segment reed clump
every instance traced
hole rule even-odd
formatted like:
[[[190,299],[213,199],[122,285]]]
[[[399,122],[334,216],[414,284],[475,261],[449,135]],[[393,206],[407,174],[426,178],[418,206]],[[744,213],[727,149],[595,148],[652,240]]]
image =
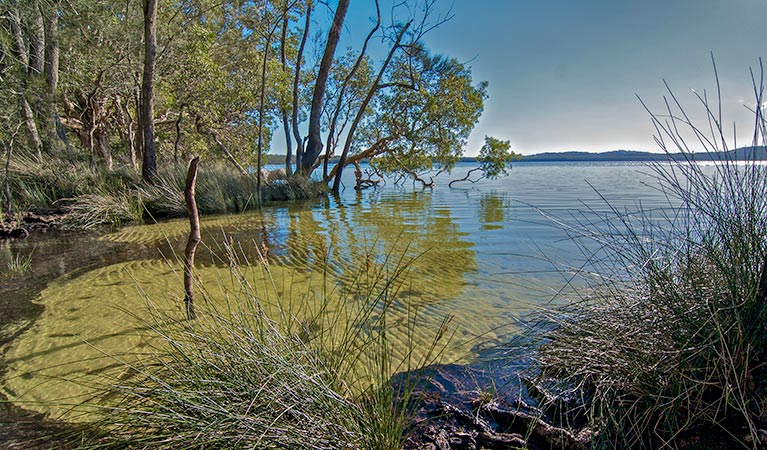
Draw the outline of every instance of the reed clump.
[[[756,160],[735,162],[725,140],[720,118],[704,97],[699,97],[711,123],[709,135],[693,125],[670,91],[678,110],[669,109],[667,116],[652,116],[659,133],[658,141],[668,154],[682,154],[682,159],[651,165],[660,189],[669,197],[669,209],[650,211],[637,207],[635,211],[613,209],[610,221],[580,220],[567,224],[575,239],[596,240],[598,249],[588,245],[589,274],[597,274],[581,299],[544,311],[545,326],[532,330],[534,363],[530,376],[537,386],[547,386],[561,394],[542,401],[549,412],[574,426],[591,428],[594,448],[763,448],[767,443],[767,290],[767,167]],[[757,126],[751,152],[765,152],[765,122],[760,109],[755,112]],[[701,165],[685,142],[693,142],[716,161]],[[761,105],[761,86],[756,82],[757,104]]]
[[[86,160],[65,157],[43,161],[21,154],[14,156],[9,166],[8,181],[11,197],[10,206],[11,212],[30,211],[54,212],[62,216],[61,225],[68,229],[88,229],[102,225],[117,225],[161,218],[185,216],[186,210],[183,195],[185,166],[171,164],[161,167],[153,184],[143,183],[137,172],[125,165],[111,170],[92,170]],[[256,176],[247,176],[219,163],[209,163],[201,169],[198,190],[198,201],[201,214],[211,214],[241,212],[259,207],[256,191]],[[263,184],[261,204],[266,202],[309,199],[322,195],[326,190],[322,183],[299,176]]]
[[[388,318],[410,266],[407,259],[383,255],[372,265],[361,265],[353,279],[341,282],[327,271],[307,293],[296,293],[300,299],[280,298],[269,284],[281,283],[270,278],[266,286],[254,284],[253,271],[270,271],[264,260],[255,264],[243,261],[244,255],[227,247],[233,285],[224,303],[207,291],[213,286],[195,286],[203,296],[196,299],[197,320],[182,320],[181,306],[173,313],[150,307],[146,331],[152,350],[132,363],[117,355],[113,358],[126,369],[106,386],[107,406],[81,405],[80,410],[102,417],[89,431],[78,435],[79,448],[201,448],[370,449],[392,450],[401,449],[410,420],[411,384],[391,385],[388,380],[393,372],[414,370],[438,360],[448,335],[442,328],[427,351],[415,358],[412,347],[402,358],[394,357],[394,344],[386,338],[393,328]],[[415,328],[415,314],[407,327]]]

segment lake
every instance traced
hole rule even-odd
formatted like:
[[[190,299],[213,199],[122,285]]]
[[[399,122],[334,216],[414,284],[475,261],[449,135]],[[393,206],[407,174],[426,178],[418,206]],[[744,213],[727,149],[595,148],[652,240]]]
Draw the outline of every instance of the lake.
[[[391,181],[375,190],[354,191],[352,170],[345,174],[346,187],[341,196],[267,207],[260,211],[236,215],[202,217],[203,241],[197,260],[197,276],[214,295],[226,296],[231,286],[228,262],[221,260],[227,242],[236,249],[244,265],[264,268],[259,259],[268,262],[270,277],[259,269],[252,274],[254,289],[270,301],[293,302],[298,311],[326,288],[324,277],[330,274],[341,291],[352,269],[369,262],[394,268],[403,257],[408,267],[391,314],[395,321],[406,322],[417,312],[415,336],[394,336],[394,342],[410,340],[426,346],[446,316],[451,316],[452,340],[443,362],[470,360],[478,346],[500,341],[517,330],[514,320],[534,308],[574,294],[570,268],[590,268],[586,254],[598,247],[580,246],[553,217],[571,225],[588,222],[598,227],[610,222],[611,208],[662,210],[670,205],[647,165],[626,163],[516,163],[506,178],[447,186],[448,181],[462,177],[472,166],[462,163],[450,174],[440,174],[434,189],[423,190],[409,182],[397,186]],[[56,416],[65,414],[69,406],[91,395],[85,387],[115,365],[114,355],[141,353],[147,343],[140,337],[141,311],[151,304],[182,310],[181,266],[174,254],[182,254],[189,226],[186,218],[98,233],[51,233],[1,244],[0,269],[18,255],[32,255],[31,273],[6,277],[0,290],[0,307],[6,319],[0,338],[8,343],[3,393],[28,408],[44,410]]]

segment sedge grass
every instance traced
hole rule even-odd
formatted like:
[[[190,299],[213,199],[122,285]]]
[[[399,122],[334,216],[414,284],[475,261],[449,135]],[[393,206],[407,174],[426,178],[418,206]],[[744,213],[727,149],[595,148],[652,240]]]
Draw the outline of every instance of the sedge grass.
[[[180,309],[166,312],[147,301],[149,320],[145,319],[146,338],[153,349],[145,354],[112,358],[125,369],[104,388],[105,405],[84,404],[79,407],[83,413],[102,417],[87,436],[77,435],[83,448],[180,448],[401,449],[410,420],[410,396],[414,382],[392,386],[388,380],[394,372],[407,371],[415,381],[417,368],[438,361],[448,337],[446,320],[426,349],[413,349],[417,312],[411,311],[404,320],[390,313],[412,262],[410,258],[382,254],[353,271],[354,276],[340,278],[329,269],[332,265],[319,263],[321,276],[308,292],[297,294],[295,299],[280,298],[267,261],[247,262],[235,242],[225,246],[232,284],[223,303],[213,286],[196,286],[201,295],[195,302],[199,320],[185,321]],[[388,336],[403,327],[410,332],[405,340],[410,348],[396,348]],[[265,285],[259,285],[254,272],[267,273]]]
[[[183,196],[186,167],[172,164],[161,167],[153,184],[144,184],[136,172],[127,167],[119,167],[114,170],[91,170],[87,161],[64,157],[41,161],[20,153],[10,161],[8,180],[11,196],[11,211],[18,211],[53,208],[67,212],[64,227],[72,229],[87,229],[104,224],[141,223],[144,215],[150,218],[181,217],[187,214]],[[201,214],[242,212],[259,206],[255,199],[256,178],[242,175],[226,166],[212,162],[201,168],[197,191],[198,205]],[[317,197],[325,191],[322,183],[297,176],[263,185],[262,201],[300,200]]]
[[[692,123],[671,90],[668,115],[652,116],[660,137],[656,138],[668,155],[680,151],[684,160],[649,166],[671,205],[666,211],[612,209],[613,221],[583,221],[567,224],[575,239],[596,240],[599,249],[588,254],[598,276],[579,300],[542,312],[546,326],[532,331],[535,364],[530,375],[538,385],[557,386],[562,396],[578,399],[578,405],[562,413],[562,402],[556,399],[544,400],[545,406],[575,423],[579,421],[594,431],[594,448],[689,448],[694,442],[700,448],[763,448],[767,418],[767,386],[764,363],[767,340],[767,302],[761,280],[767,259],[767,167],[755,160],[743,162],[730,159],[721,118],[703,95],[699,97],[710,122],[706,133]],[[765,119],[757,109],[752,152],[765,151]],[[687,143],[693,141],[716,162],[711,165],[698,164]],[[761,105],[763,85],[756,81],[757,104]]]
[[[6,274],[12,275],[17,274],[25,274],[31,270],[32,262],[32,253],[25,255],[20,254],[22,253],[17,253],[14,257],[9,260],[6,265],[7,270]]]

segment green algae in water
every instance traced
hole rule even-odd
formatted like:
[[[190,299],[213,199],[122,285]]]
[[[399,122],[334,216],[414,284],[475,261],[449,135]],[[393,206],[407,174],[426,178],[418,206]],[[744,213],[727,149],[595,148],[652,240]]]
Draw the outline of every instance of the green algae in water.
[[[92,398],[104,390],[105,384],[125,375],[127,365],[139,358],[150,357],[154,352],[151,333],[143,326],[149,319],[149,309],[159,309],[164,317],[183,319],[183,292],[179,271],[162,261],[139,261],[118,264],[94,270],[72,280],[57,281],[43,291],[37,300],[45,306],[44,312],[30,329],[15,341],[6,354],[7,373],[4,389],[10,399],[30,409],[49,413],[54,417],[64,417],[72,406]],[[287,297],[294,288],[311,293],[314,281],[310,275],[279,267],[271,267],[274,285],[263,270],[251,270],[250,277],[254,288],[263,294],[263,305],[274,305],[275,296]],[[239,288],[234,282],[229,268],[207,267],[197,271],[198,281],[211,290],[210,295],[223,299],[235,297]]]

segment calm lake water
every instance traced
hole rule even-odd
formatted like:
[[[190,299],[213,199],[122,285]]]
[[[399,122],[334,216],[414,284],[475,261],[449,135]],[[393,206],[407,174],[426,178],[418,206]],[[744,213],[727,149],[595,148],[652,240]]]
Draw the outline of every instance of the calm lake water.
[[[610,208],[652,209],[669,207],[647,165],[623,163],[516,163],[507,178],[446,186],[449,180],[462,177],[472,166],[463,164],[438,178],[434,189],[423,190],[409,182],[400,187],[391,182],[375,190],[354,192],[352,171],[348,171],[345,191],[338,197],[270,207],[246,214],[202,218],[204,248],[198,253],[198,276],[208,286],[227,285],[228,266],[216,256],[223,254],[223,242],[232,242],[251,263],[266,255],[275,285],[259,278],[265,296],[273,290],[285,301],[305,302],[322,284],[322,272],[334,275],[341,287],[347,272],[370,259],[377,263],[413,257],[393,312],[403,321],[415,310],[419,311],[416,342],[428,343],[444,317],[452,314],[453,339],[447,361],[466,361],[477,345],[498,340],[514,331],[514,318],[553,299],[564,289],[570,276],[562,267],[583,265],[583,252],[546,214],[570,222],[583,220],[597,223],[611,216]],[[89,394],[81,392],[83,381],[111,364],[102,355],[140,350],[144,344],[136,335],[140,320],[126,312],[143,309],[146,299],[180,309],[182,294],[179,264],[173,255],[182,253],[189,224],[184,218],[152,225],[130,227],[103,234],[55,234],[35,236],[26,241],[1,243],[0,271],[17,255],[32,255],[32,272],[24,276],[5,276],[0,292],[2,313],[15,320],[1,330],[3,340],[13,339],[4,356],[8,367],[2,392],[34,409],[41,400],[54,415],[63,414],[67,403],[79,401]],[[51,410],[50,401],[63,402],[60,410]]]

